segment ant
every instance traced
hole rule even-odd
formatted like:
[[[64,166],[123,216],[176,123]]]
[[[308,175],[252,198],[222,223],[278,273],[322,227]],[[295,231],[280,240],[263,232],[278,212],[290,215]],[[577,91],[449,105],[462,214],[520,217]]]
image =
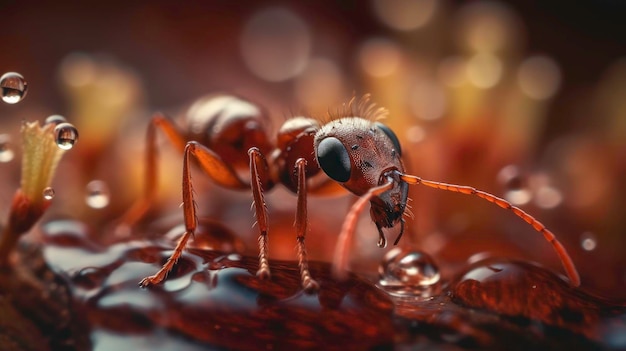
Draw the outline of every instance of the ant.
[[[161,130],[170,142],[183,152],[182,190],[185,231],[168,260],[157,273],[142,280],[139,284],[143,287],[162,282],[175,264],[197,227],[196,207],[189,165],[193,157],[202,169],[216,184],[233,189],[251,188],[257,224],[260,232],[258,278],[270,278],[268,255],[268,216],[263,194],[278,184],[282,184],[297,195],[295,222],[298,261],[303,289],[310,291],[320,288],[309,272],[305,241],[307,229],[307,194],[333,194],[346,189],[359,197],[349,210],[339,235],[333,262],[333,273],[341,279],[347,272],[349,250],[358,217],[369,201],[371,218],[379,232],[378,247],[386,247],[386,239],[383,230],[400,224],[400,231],[393,244],[397,245],[404,231],[404,214],[407,209],[408,185],[420,184],[432,188],[476,196],[511,211],[541,233],[552,246],[559,257],[572,285],[579,286],[580,279],[574,264],[564,247],[550,230],[529,214],[505,200],[489,193],[471,187],[431,181],[405,173],[399,140],[392,130],[376,120],[386,115],[387,111],[369,102],[369,94],[360,99],[353,98],[325,123],[307,117],[296,117],[286,120],[277,133],[276,143],[272,144],[264,127],[268,122],[267,114],[255,105],[238,97],[229,95],[211,95],[196,102],[186,114],[187,132],[181,132],[170,120],[159,114],[153,117],[147,131],[146,174],[144,194],[124,216],[121,222],[128,225],[138,220],[149,209],[156,183],[156,129]]]

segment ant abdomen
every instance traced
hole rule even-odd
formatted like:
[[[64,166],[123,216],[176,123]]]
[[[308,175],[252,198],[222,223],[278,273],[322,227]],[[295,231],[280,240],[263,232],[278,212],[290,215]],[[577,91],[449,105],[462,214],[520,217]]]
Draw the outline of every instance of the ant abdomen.
[[[249,158],[247,153],[250,148],[255,147],[265,154],[269,152],[272,147],[268,137],[267,128],[270,124],[267,114],[263,109],[252,103],[236,96],[223,94],[212,94],[197,100],[187,111],[186,117],[188,133],[187,140],[194,140],[208,147],[231,165],[235,169],[248,169]]]

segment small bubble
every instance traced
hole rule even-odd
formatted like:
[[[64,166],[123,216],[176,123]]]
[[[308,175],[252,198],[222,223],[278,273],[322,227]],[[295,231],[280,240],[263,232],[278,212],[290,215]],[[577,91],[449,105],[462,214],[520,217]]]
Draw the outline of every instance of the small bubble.
[[[18,73],[14,72],[8,72],[0,77],[0,87],[2,90],[2,100],[6,103],[11,104],[15,104],[19,102],[25,98],[27,93],[27,82],[25,81],[23,76]]]
[[[72,124],[68,123],[60,123],[55,128],[55,134],[56,142],[58,147],[64,150],[70,150],[78,140],[78,132],[76,128]]]
[[[57,125],[67,122],[67,121],[64,116],[58,115],[52,115],[48,117],[47,117],[44,123],[46,125],[52,124]]]
[[[88,206],[95,209],[100,209],[105,207],[109,205],[110,199],[110,194],[108,186],[105,181],[97,180],[93,180],[87,184],[86,189],[87,194],[86,195],[85,200]]]
[[[597,246],[597,240],[595,235],[591,232],[584,232],[581,236],[581,247],[586,251],[593,251]]]
[[[14,152],[11,147],[10,138],[11,137],[7,134],[0,134],[0,162],[4,163],[9,162],[14,158]]]
[[[43,191],[43,195],[44,199],[48,200],[52,200],[54,198],[55,194],[55,190],[51,187],[46,187]]]
[[[382,263],[379,267],[379,286],[389,293],[396,296],[414,296],[429,297],[438,291],[440,276],[439,270],[430,256],[425,253],[417,251],[404,251],[399,248],[394,248],[386,254]]]

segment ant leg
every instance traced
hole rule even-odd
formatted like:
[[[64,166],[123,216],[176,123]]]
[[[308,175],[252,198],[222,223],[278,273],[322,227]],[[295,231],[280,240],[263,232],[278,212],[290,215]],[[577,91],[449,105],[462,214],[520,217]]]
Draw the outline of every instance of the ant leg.
[[[296,219],[295,223],[297,232],[297,249],[302,285],[305,290],[311,292],[319,289],[319,284],[311,277],[308,266],[307,254],[305,244],[305,237],[307,230],[307,224],[308,220],[307,215],[307,188],[305,172],[306,162],[305,158],[299,158],[296,162],[296,168],[298,181],[297,198],[297,204]]]
[[[372,198],[392,188],[394,183],[390,181],[382,185],[370,189],[353,204],[345,219],[337,241],[333,262],[333,275],[339,279],[345,279],[348,265],[349,251],[357,222],[358,216]]]
[[[469,186],[463,186],[438,182],[426,180],[424,180],[419,177],[404,174],[400,176],[402,180],[410,184],[421,184],[433,188],[471,195],[475,195],[483,199],[493,203],[502,208],[509,210],[529,224],[537,231],[541,233],[544,237],[553,247],[560,259],[572,286],[580,286],[580,278],[576,268],[571,258],[562,244],[558,240],[555,235],[540,222],[529,214],[505,200],[489,193],[479,190]]]
[[[156,130],[158,129],[162,131],[173,145],[182,152],[185,146],[185,140],[182,134],[171,121],[161,114],[154,114],[147,128],[145,145],[146,144],[145,160],[144,187],[140,198],[124,213],[119,221],[118,228],[121,233],[122,228],[129,228],[139,221],[147,212],[154,201],[155,193],[158,184],[157,173],[157,166],[158,152],[156,144]]]
[[[248,186],[237,177],[235,172],[229,165],[225,163],[212,151],[206,147],[196,142],[192,141],[184,146],[182,188],[183,208],[185,232],[179,241],[170,257],[160,270],[154,275],[143,279],[139,284],[144,287],[153,284],[157,284],[164,280],[182,254],[189,237],[193,236],[197,226],[196,204],[194,199],[193,188],[189,164],[192,156],[197,160],[201,168],[215,181],[223,185],[225,184],[232,188],[244,188]]]
[[[144,278],[138,285],[145,287],[152,284],[157,284],[163,281],[181,256],[189,237],[193,235],[197,226],[196,205],[193,195],[193,189],[189,167],[190,156],[193,151],[193,143],[188,143],[184,150],[183,173],[182,190],[185,232],[178,242],[173,252],[161,269],[154,275]]]
[[[262,184],[270,184],[268,178],[268,168],[267,161],[258,148],[253,147],[248,150],[250,161],[251,183],[251,188],[253,195],[253,203],[255,210],[256,222],[259,228],[260,234],[258,239],[259,245],[259,267],[256,275],[263,279],[269,279],[270,275],[270,271],[268,259],[268,218],[266,205],[263,193]]]

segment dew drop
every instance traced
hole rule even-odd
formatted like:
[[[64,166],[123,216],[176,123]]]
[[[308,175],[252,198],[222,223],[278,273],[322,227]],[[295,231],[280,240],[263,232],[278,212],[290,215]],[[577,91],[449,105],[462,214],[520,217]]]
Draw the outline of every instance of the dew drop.
[[[596,249],[597,245],[597,240],[595,235],[591,232],[584,232],[581,236],[581,247],[586,251],[592,251]]]
[[[43,195],[44,199],[49,200],[53,199],[55,195],[55,190],[51,187],[46,187],[43,191]]]
[[[387,253],[384,258],[382,263],[379,267],[380,278],[378,284],[385,291],[395,296],[416,297],[428,297],[432,296],[439,291],[440,274],[438,268],[430,256],[425,253],[417,251],[406,251],[399,248],[394,248]]]
[[[107,183],[103,181],[99,180],[93,180],[87,184],[86,189],[86,195],[85,200],[87,205],[92,208],[96,209],[100,209],[105,207],[109,205],[110,199],[110,192]]]
[[[525,179],[516,165],[507,165],[500,170],[497,176],[498,182],[503,185],[506,189],[504,196],[505,199],[515,205],[524,205],[531,201],[532,197],[531,191],[527,188]]]
[[[64,116],[58,115],[52,115],[48,117],[47,117],[44,123],[45,125],[54,124],[55,126],[60,124],[63,123],[67,122],[67,121]]]
[[[6,103],[11,104],[15,104],[19,102],[25,98],[27,93],[27,82],[25,81],[23,76],[18,73],[14,72],[8,72],[0,77],[0,87],[2,90],[2,100]]]
[[[14,152],[11,147],[10,138],[11,137],[7,134],[0,134],[0,162],[3,163],[10,162],[14,157]]]
[[[78,140],[78,132],[76,128],[72,124],[68,123],[60,123],[55,128],[55,134],[56,142],[58,147],[64,150],[70,150]]]

